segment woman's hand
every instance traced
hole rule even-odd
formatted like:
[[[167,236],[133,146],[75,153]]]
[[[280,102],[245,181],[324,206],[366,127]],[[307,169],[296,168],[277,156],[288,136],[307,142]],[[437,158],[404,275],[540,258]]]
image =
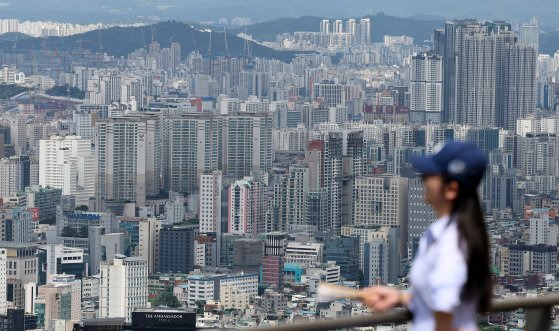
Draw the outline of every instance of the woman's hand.
[[[396,306],[401,305],[406,305],[409,300],[409,295],[397,289],[388,287],[378,286],[374,286],[372,287],[368,287],[361,290],[361,294],[363,299],[363,303],[369,308],[375,312],[383,312]]]

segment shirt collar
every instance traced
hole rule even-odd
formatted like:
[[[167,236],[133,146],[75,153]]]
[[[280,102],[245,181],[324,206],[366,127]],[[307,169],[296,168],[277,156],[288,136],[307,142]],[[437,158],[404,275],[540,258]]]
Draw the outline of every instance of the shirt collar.
[[[447,214],[441,217],[431,224],[429,230],[431,234],[433,240],[436,240],[442,235],[446,228],[449,223],[450,218],[451,216]]]

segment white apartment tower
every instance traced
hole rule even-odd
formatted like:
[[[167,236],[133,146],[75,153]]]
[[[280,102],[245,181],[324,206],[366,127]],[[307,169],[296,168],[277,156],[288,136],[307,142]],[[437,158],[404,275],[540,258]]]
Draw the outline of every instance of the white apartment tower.
[[[139,115],[135,114],[101,120],[96,123],[96,161],[97,197],[108,200],[121,201],[133,201],[139,206],[145,206],[146,196],[159,194],[160,188],[161,143],[159,121],[157,117],[149,115]]]
[[[77,136],[54,136],[49,139],[40,141],[39,156],[39,184],[43,187],[51,186],[50,187],[62,189],[62,194],[75,196],[76,201],[76,205],[87,205],[90,198],[95,197],[95,171],[94,156],[91,145],[91,141]]]
[[[0,248],[0,314],[5,314],[7,310],[7,303],[6,305],[7,295],[6,291],[7,285],[7,250],[4,248]]]
[[[370,45],[371,43],[371,20],[368,18],[364,18],[360,20],[358,31],[359,33],[358,43],[361,45]]]
[[[24,169],[23,164],[18,157],[13,157],[9,158],[4,158],[0,160],[0,197],[6,197],[11,196],[23,191],[25,187],[24,180]]]
[[[148,264],[146,260],[140,257],[129,257],[119,256],[111,261],[101,263],[101,278],[99,294],[99,317],[103,318],[118,317],[125,318],[127,322],[131,322],[131,314],[135,309],[147,307],[148,301]]]
[[[411,83],[410,120],[413,122],[423,123],[427,122],[440,123],[442,119],[443,101],[443,60],[440,55],[423,53],[412,56]]]
[[[221,210],[222,202],[221,204],[222,186],[222,173],[219,171],[212,171],[214,172],[205,173],[200,176],[199,209],[199,229],[200,233],[221,233]]]

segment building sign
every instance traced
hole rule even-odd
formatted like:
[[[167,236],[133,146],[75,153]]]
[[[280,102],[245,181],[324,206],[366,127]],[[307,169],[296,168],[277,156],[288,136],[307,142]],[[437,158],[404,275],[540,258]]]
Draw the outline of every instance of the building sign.
[[[169,329],[192,330],[196,330],[196,314],[192,312],[171,311],[169,312],[164,311],[144,312],[132,312],[132,326],[133,330],[140,329],[165,330]]]
[[[100,220],[101,216],[97,214],[85,213],[69,213],[65,215],[68,219],[81,220]]]
[[[33,207],[35,208],[28,208],[28,210],[31,214],[33,223],[34,222],[37,222],[39,219],[39,208]]]

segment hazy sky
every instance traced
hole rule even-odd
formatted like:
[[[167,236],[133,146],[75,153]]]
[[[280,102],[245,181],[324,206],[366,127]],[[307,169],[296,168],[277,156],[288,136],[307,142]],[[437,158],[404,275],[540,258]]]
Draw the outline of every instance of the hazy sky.
[[[430,15],[448,18],[467,17],[486,19],[496,18],[510,20],[526,21],[532,16],[540,16],[543,27],[550,29],[559,27],[559,0],[393,0],[389,1],[383,0],[256,0],[0,0],[0,18],[15,17],[23,19],[49,19],[80,22],[133,20],[139,17],[150,17],[162,19],[176,19],[186,21],[217,21],[221,18],[231,19],[235,17],[245,17],[255,22],[282,17],[296,17],[308,15],[335,17],[361,16],[381,12],[396,16]]]

